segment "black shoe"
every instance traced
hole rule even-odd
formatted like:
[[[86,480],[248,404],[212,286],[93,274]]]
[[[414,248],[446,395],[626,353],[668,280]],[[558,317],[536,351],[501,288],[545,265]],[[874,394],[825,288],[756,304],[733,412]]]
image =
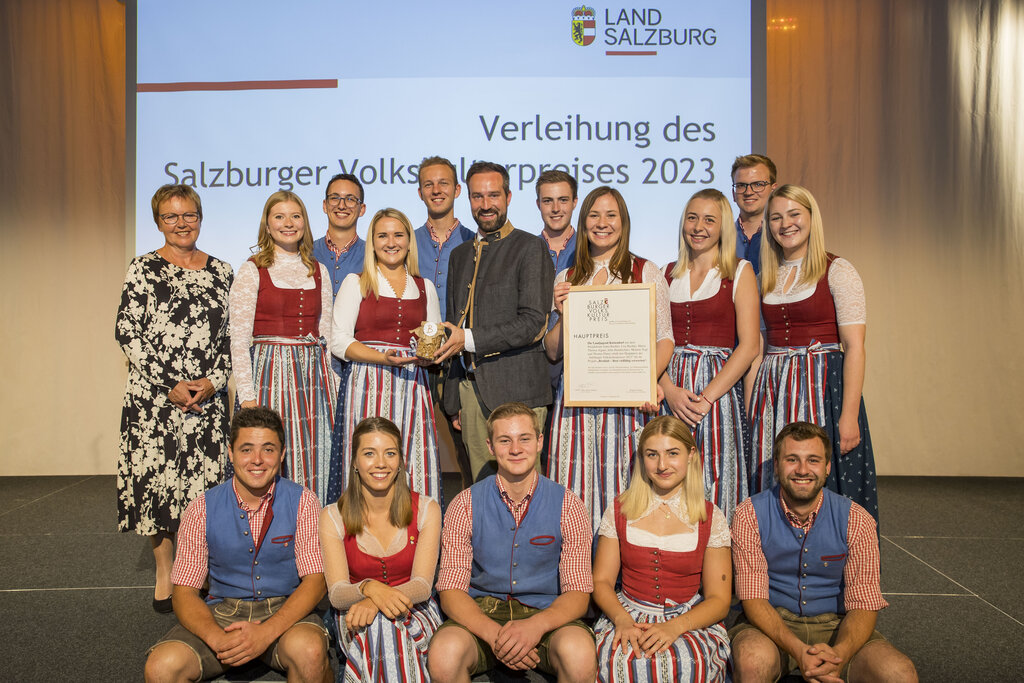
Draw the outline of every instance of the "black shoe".
[[[152,602],[152,606],[154,611],[161,614],[168,614],[173,612],[172,600],[170,597],[158,600],[154,598]]]

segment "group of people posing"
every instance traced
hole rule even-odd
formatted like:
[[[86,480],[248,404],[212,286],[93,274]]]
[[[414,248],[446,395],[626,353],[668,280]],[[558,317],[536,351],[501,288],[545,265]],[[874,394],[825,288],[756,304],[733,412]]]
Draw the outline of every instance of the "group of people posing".
[[[180,623],[151,652],[145,672],[151,680],[198,680],[258,656],[298,680],[327,680],[328,623],[343,653],[345,680],[463,680],[500,662],[513,669],[541,668],[565,680],[722,680],[730,663],[730,640],[720,624],[730,608],[733,567],[745,615],[733,630],[731,669],[736,680],[770,680],[795,668],[813,680],[872,679],[883,670],[913,681],[913,665],[873,630],[876,611],[886,605],[879,592],[874,465],[863,402],[865,307],[862,283],[850,263],[825,251],[821,214],[811,193],[796,185],[777,186],[775,165],[764,155],[737,157],[731,178],[740,218],[718,190],[700,190],[683,207],[677,259],[661,268],[629,251],[630,222],[625,200],[613,187],[597,187],[582,200],[576,230],[577,181],[563,171],[546,171],[537,181],[537,203],[544,225],[539,238],[510,225],[508,172],[499,164],[477,161],[465,174],[475,232],[455,219],[454,202],[463,190],[454,166],[441,156],[422,160],[418,188],[429,218],[419,230],[396,208],[375,212],[363,241],[355,228],[366,207],[359,179],[342,174],[330,179],[323,203],[328,233],[314,243],[304,202],[292,192],[274,192],[263,207],[255,254],[237,270],[197,249],[203,207],[193,187],[162,186],[152,198],[154,219],[167,243],[133,260],[127,274],[115,333],[129,360],[118,483],[120,527],[150,537],[158,570],[153,609],[176,612]],[[657,406],[580,408],[564,405],[560,373],[562,308],[571,286],[655,283]],[[476,483],[450,501],[442,523],[437,428],[449,429],[466,454],[465,477]],[[444,328],[447,338],[431,358],[416,355],[417,327]],[[234,374],[238,405],[228,429],[227,380]],[[311,613],[326,592],[334,609],[324,623]],[[585,622],[591,598],[603,617]]]

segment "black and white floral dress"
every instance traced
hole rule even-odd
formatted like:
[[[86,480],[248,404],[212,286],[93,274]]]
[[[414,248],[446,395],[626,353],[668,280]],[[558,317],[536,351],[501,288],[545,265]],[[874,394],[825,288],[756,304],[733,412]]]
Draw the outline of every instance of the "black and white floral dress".
[[[189,502],[210,487],[222,481],[228,457],[228,416],[227,383],[230,370],[227,297],[234,273],[229,264],[209,256],[205,267],[193,271],[173,265],[154,251],[134,258],[127,271],[114,333],[130,364],[122,414],[120,456],[117,480],[119,530],[151,535],[161,532],[176,532],[183,512]],[[210,379],[217,392],[201,406],[201,413],[183,412],[169,400],[168,393],[180,380]]]

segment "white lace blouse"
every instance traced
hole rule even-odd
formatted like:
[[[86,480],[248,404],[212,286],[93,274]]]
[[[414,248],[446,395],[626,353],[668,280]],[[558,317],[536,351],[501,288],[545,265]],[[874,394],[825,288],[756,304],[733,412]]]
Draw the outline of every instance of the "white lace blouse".
[[[689,270],[681,277],[673,279],[669,287],[669,294],[670,302],[675,303],[695,302],[708,299],[717,294],[721,286],[722,278],[718,269],[715,265],[709,271],[702,282],[695,291],[690,292]],[[749,261],[740,258],[733,279],[734,284],[739,282],[746,272],[751,272]],[[732,298],[735,303],[737,287],[732,288]],[[666,276],[670,274],[667,264],[663,271]]]
[[[348,274],[343,281],[334,303],[332,343],[330,347],[333,355],[346,359],[345,351],[355,340],[355,326],[363,299],[360,293],[359,282],[360,274]],[[406,285],[401,297],[397,297],[396,293],[386,278],[378,272],[378,290],[381,298],[399,298],[403,300],[416,300],[421,295],[411,275],[406,275]],[[426,320],[437,323],[441,321],[439,299],[434,284],[428,279],[424,277],[423,282],[426,295]]]
[[[257,394],[253,381],[250,353],[259,287],[259,270],[252,261],[246,260],[238,269],[229,294],[229,304],[232,371],[235,379],[237,396],[240,402],[257,399]],[[315,282],[299,255],[277,250],[275,254],[275,262],[268,270],[271,280],[276,287],[284,289],[315,289]],[[321,272],[321,314],[318,327],[320,337],[324,337],[330,349],[333,292],[328,271],[322,264],[317,264]]]
[[[671,323],[671,313],[667,280],[652,261],[648,260],[643,265],[641,283],[654,282],[656,286],[655,291],[656,313],[656,337],[657,341],[665,339],[674,340]],[[609,261],[594,261],[594,271],[589,279],[583,285],[592,285],[594,278],[599,272],[608,268]],[[558,273],[555,280],[555,285],[567,281],[568,268]],[[616,284],[622,282],[617,276],[608,271],[609,278],[606,284]],[[551,310],[555,311],[553,305]]]
[[[866,324],[866,303],[863,283],[856,269],[844,258],[835,258],[828,272],[828,286],[834,301],[839,326],[858,324]],[[818,283],[799,283],[803,260],[784,261],[779,267],[774,290],[763,297],[763,303],[771,305],[788,304],[808,299],[813,293]],[[784,291],[784,286],[795,269],[794,283],[788,291]]]
[[[626,520],[626,540],[631,544],[643,547],[651,547],[674,552],[690,552],[697,548],[699,530],[695,527],[687,532],[662,536],[658,536],[648,531],[636,528],[637,523],[656,513],[663,505],[685,525],[689,526],[687,507],[682,490],[669,497],[663,498],[655,496],[647,511],[635,520]],[[713,504],[711,526],[707,548],[731,547],[730,531],[724,513]],[[598,531],[599,535],[614,539],[618,539],[615,521],[615,505],[609,505],[604,512]]]

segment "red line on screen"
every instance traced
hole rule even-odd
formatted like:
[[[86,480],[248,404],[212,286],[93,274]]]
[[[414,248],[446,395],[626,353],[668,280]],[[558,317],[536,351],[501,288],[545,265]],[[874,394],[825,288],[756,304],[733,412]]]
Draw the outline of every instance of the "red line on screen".
[[[657,55],[657,51],[606,51],[606,56],[653,56]]]
[[[307,79],[302,80],[244,81],[210,82],[145,83],[138,83],[136,87],[137,92],[166,92],[264,90],[293,89],[338,88],[338,79]]]

